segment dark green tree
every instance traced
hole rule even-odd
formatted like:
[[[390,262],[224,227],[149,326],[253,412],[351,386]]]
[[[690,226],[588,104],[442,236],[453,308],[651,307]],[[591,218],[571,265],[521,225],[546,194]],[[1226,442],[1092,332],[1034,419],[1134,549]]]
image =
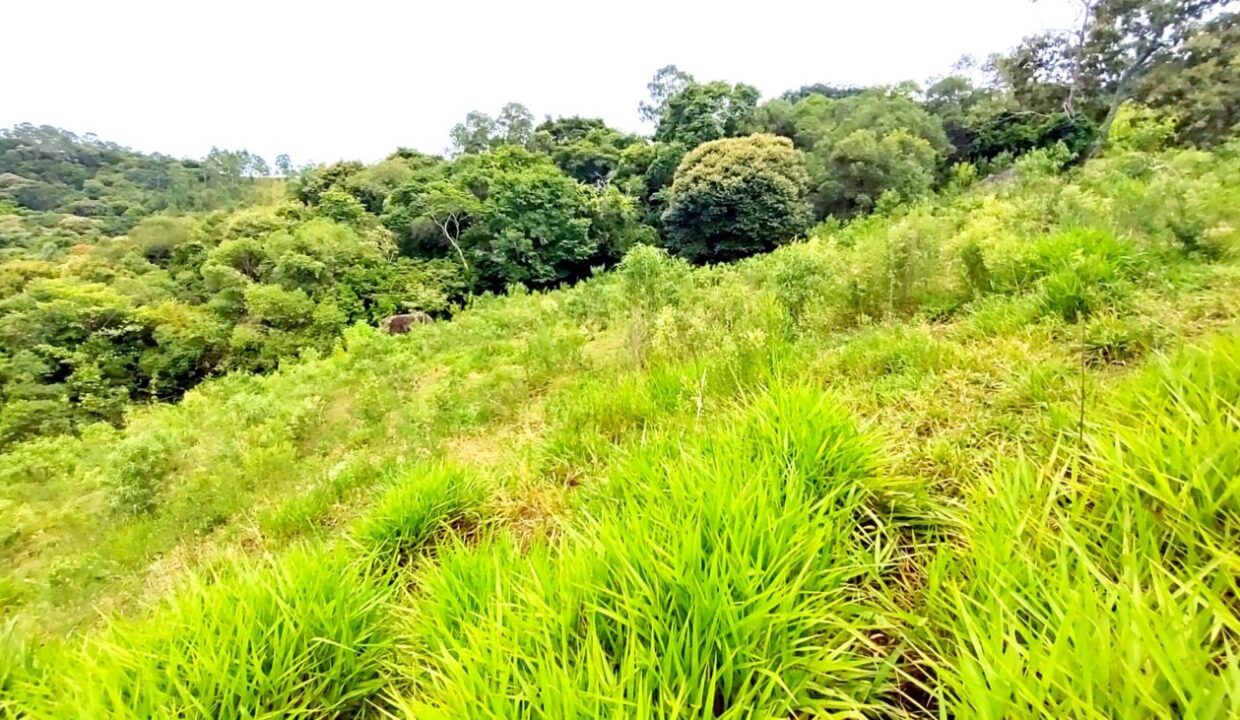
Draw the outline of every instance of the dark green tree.
[[[1139,82],[1135,95],[1138,100],[1175,117],[1179,142],[1203,147],[1216,145],[1234,136],[1240,129],[1240,13],[1231,12],[1214,18],[1189,37],[1166,62],[1161,63]]]
[[[808,177],[803,158],[788,139],[769,135],[754,135],[748,137],[718,140],[703,144],[688,153],[677,169],[663,218],[669,250],[694,262],[716,262],[733,260],[769,250],[800,235],[808,227],[810,216],[806,200]]]
[[[1098,133],[1091,147],[1082,157],[1089,157],[1105,144],[1120,105],[1134,96],[1143,78],[1161,64],[1171,62],[1210,14],[1226,7],[1230,0],[1081,0],[1082,16],[1078,30],[1029,37],[1015,52],[997,61],[998,72],[1023,108],[1045,113],[1060,109],[1071,117],[1082,113],[1098,124]]]
[[[744,84],[732,85],[719,81],[704,84],[690,83],[667,99],[654,136],[655,141],[678,143],[688,148],[713,140],[741,135],[751,128],[759,97],[758,89]]]

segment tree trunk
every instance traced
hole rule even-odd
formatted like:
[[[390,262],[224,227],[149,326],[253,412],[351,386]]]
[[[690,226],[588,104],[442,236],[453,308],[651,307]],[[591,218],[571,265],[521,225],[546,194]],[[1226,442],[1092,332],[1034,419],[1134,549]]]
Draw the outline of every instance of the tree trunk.
[[[469,273],[469,266],[461,248],[456,238],[460,233],[460,222],[451,216],[442,222],[433,218],[432,219],[439,227],[443,235],[457,252],[465,271]],[[453,228],[453,232],[449,232],[449,222]]]
[[[1138,79],[1147,72],[1154,56],[1154,48],[1148,48],[1140,54],[1139,58],[1123,71],[1118,81],[1107,113],[1099,129],[1098,135],[1086,154],[1082,158],[1081,163],[1097,156],[1107,142],[1111,128],[1123,103],[1131,97],[1133,89]]]
[[[1111,128],[1126,97],[1126,93],[1117,92],[1099,129],[1096,137],[1086,153],[1082,157],[1082,162],[1092,159],[1098,155],[1106,144]]]

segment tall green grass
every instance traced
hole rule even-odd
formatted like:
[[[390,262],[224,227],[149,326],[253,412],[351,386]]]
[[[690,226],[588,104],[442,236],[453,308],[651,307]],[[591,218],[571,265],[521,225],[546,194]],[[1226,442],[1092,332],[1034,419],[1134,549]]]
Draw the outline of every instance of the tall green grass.
[[[19,718],[311,718],[356,717],[378,708],[387,683],[382,664],[394,645],[388,616],[389,589],[366,579],[364,569],[339,553],[306,549],[287,555],[278,562],[238,565],[223,578],[192,578],[146,619],[112,624],[107,630],[80,642],[65,641],[44,651],[30,669],[15,674],[5,691]]]
[[[409,627],[413,643],[402,672],[415,681],[402,703],[409,717],[772,717],[876,709],[892,688],[884,650],[871,638],[887,624],[874,601],[881,575],[889,571],[896,545],[880,444],[819,392],[776,389],[702,434],[658,440],[621,465],[562,547],[539,545],[522,556],[502,537],[475,548],[460,546],[428,571],[412,605]]]
[[[984,718],[1023,716],[1083,717],[1232,717],[1240,713],[1240,623],[1235,602],[1240,561],[1240,465],[1240,337],[1224,336],[1159,362],[1106,399],[1105,413],[1089,426],[1088,447],[1038,463],[1020,460],[998,474],[980,476],[974,484],[960,546],[944,550],[931,566],[926,593],[928,616],[939,635],[932,643],[944,662],[936,669],[944,703],[953,714]]]
[[[485,501],[485,490],[478,480],[463,468],[441,465],[428,468],[418,468],[404,473],[359,523],[352,535],[366,549],[388,562],[398,562],[428,547],[439,535],[452,532],[467,533],[474,529],[482,519],[482,507]]]

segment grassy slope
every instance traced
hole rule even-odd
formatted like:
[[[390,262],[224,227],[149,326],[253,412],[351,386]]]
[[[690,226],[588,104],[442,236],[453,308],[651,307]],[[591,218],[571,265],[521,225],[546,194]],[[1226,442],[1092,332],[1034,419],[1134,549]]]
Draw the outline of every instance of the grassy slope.
[[[650,251],[632,254],[620,271],[562,292],[487,300],[451,321],[394,340],[358,328],[341,351],[262,378],[232,377],[203,385],[178,406],[138,412],[127,429],[33,444],[5,457],[0,488],[0,602],[12,618],[0,642],[0,706],[37,717],[347,715],[380,709],[416,717],[751,717],[838,711],[897,715],[947,711],[969,716],[1213,716],[1240,711],[1235,578],[1239,488],[1240,270],[1229,258],[1238,240],[1240,161],[1186,152],[1094,162],[1069,182],[1028,160],[1018,182],[865,222],[736,266],[691,271]],[[1085,425],[1079,424],[1081,378],[1086,390]]]

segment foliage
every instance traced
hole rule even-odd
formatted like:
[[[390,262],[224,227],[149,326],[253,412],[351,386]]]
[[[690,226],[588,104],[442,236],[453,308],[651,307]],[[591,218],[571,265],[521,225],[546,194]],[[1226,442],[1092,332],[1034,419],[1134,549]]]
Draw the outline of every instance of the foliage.
[[[1150,109],[1131,103],[1125,103],[1119,110],[1113,123],[1108,141],[1108,147],[1117,151],[1156,151],[1164,149],[1175,135],[1177,123],[1175,117],[1165,117]]]
[[[452,132],[449,160],[402,148],[379,162],[295,167],[238,150],[178,161],[31,125],[0,133],[0,717],[1222,717],[1240,714],[1239,565],[1240,149],[1232,135],[1235,17],[1216,1],[1088,0],[1078,30],[1037,36],[980,68],[969,58],[929,84],[868,88],[808,85],[760,105],[751,85],[698,81],[673,65],[659,69],[638,112],[656,126],[651,140],[578,116],[536,122],[523,105],[469,115]],[[398,337],[373,327],[403,310],[433,314]]]
[[[362,325],[345,330],[343,346],[258,376],[239,373],[203,382],[179,404],[137,408],[124,428],[92,427],[77,437],[43,438],[11,447],[0,464],[0,607],[14,620],[0,632],[0,711],[23,717],[158,715],[163,707],[186,716],[721,716],[1027,716],[1227,716],[1235,708],[1236,422],[1240,281],[1234,257],[1185,242],[1235,242],[1240,154],[1118,152],[1063,171],[1065,155],[1041,151],[1016,163],[1010,178],[814,230],[811,239],[733,264],[696,267],[646,244],[629,250],[616,269],[567,288],[478,297],[451,318],[394,338]],[[308,280],[264,282],[277,267],[262,243],[216,257],[273,302],[262,314],[280,322],[283,302],[329,290]],[[357,230],[314,217],[275,232],[288,244],[304,226],[328,250]],[[14,291],[46,280],[51,263],[28,262],[0,276]],[[546,159],[510,170],[553,168]]]
[[[1080,156],[1087,151],[1097,137],[1097,126],[1085,116],[1072,116],[1062,113],[1053,113],[1048,116],[1032,115],[1002,111],[988,118],[969,133],[969,140],[962,150],[963,157],[978,161],[1009,160],[1034,150],[1050,148],[1061,144],[1072,157]]]
[[[81,137],[57,128],[24,124],[0,131],[0,207],[8,206],[20,211],[13,226],[0,226],[0,248],[19,247],[38,249],[46,243],[63,250],[76,243],[125,233],[144,217],[165,210],[205,210],[233,206],[251,197],[254,178],[265,175],[265,160],[246,151],[231,152],[215,149],[202,161],[178,160],[166,156],[141,154],[89,134]]]
[[[602,121],[578,118],[562,118],[541,124],[534,134],[533,145],[536,149],[549,155],[558,167],[567,175],[584,184],[598,186],[604,185],[617,176],[625,149],[641,143],[638,138],[606,127]]]
[[[349,322],[376,323],[394,312],[415,309],[444,313],[459,296],[463,284],[439,262],[392,261],[390,241],[351,195],[332,188],[321,194],[319,210],[349,222],[342,224],[323,217],[300,219],[251,209],[224,216],[208,226],[182,218],[156,216],[143,221],[128,234],[106,245],[82,246],[56,263],[15,260],[0,264],[6,278],[0,300],[0,445],[35,436],[70,432],[90,422],[120,423],[132,402],[177,399],[207,377],[228,370],[265,371],[311,347],[328,352]]]
[[[1002,80],[1010,87],[1023,108],[1045,113],[1061,109],[1070,116],[1081,113],[1099,125],[1098,136],[1090,150],[1090,155],[1106,144],[1113,121],[1123,103],[1133,97],[1142,81],[1157,67],[1174,61],[1207,17],[1229,5],[1227,0],[1087,0],[1082,3],[1083,20],[1079,31],[1068,33],[1047,33],[1029,38],[1009,56],[999,58],[995,65]]]
[[[803,161],[789,140],[768,135],[755,135],[749,137],[708,142],[691,151],[680,164],[671,188],[669,205],[663,216],[670,249],[693,262],[711,262],[732,260],[767,250],[793,239],[808,227],[808,216],[805,200],[807,177]]]
[[[658,123],[662,117],[667,106],[669,99],[677,94],[687,86],[695,82],[693,76],[681,70],[674,65],[668,65],[657,70],[647,86],[650,102],[644,101],[639,105],[639,115],[643,121],[650,123]]]
[[[927,193],[934,185],[939,164],[948,154],[951,146],[938,119],[898,92],[871,91],[833,99],[817,93],[808,94],[794,106],[781,99],[767,104],[757,120],[770,131],[784,134],[807,153],[812,203],[816,217],[820,219],[830,216],[849,217],[871,211],[884,193],[890,192],[908,201]]]
[[[494,288],[513,283],[525,283],[535,286],[551,285],[578,277],[598,248],[597,239],[590,236],[590,210],[586,190],[551,165],[540,164],[531,168],[499,168],[487,178],[487,197],[470,227],[461,237],[464,252],[475,259],[475,266],[484,283]]]
[[[660,115],[654,137],[656,141],[681,144],[688,148],[710,141],[742,135],[747,131],[759,97],[757,89],[744,84],[730,85],[720,80],[704,84],[690,82],[681,89],[668,97]]]
[[[1205,147],[1219,145],[1235,135],[1240,125],[1240,47],[1240,13],[1230,12],[1218,15],[1188,37],[1169,60],[1156,66],[1139,83],[1135,94],[1141,102],[1175,118],[1177,139],[1182,143]]]
[[[865,93],[865,88],[853,86],[842,86],[831,84],[815,83],[808,85],[804,85],[797,89],[787,91],[780,96],[780,100],[794,104],[812,95],[819,95],[828,99],[837,100]]]
[[[614,262],[629,244],[643,237],[636,214],[628,203],[611,188],[592,189],[566,175],[545,156],[509,146],[493,152],[464,156],[443,168],[440,178],[414,181],[395,191],[387,206],[383,222],[396,233],[402,247],[423,257],[457,257],[481,288],[495,290],[517,282],[536,287],[579,279],[587,275],[591,266]]]
[[[838,142],[859,130],[869,130],[880,137],[900,129],[923,140],[938,153],[946,153],[950,147],[939,120],[917,105],[914,101],[897,91],[872,91],[838,100],[831,100],[818,95],[812,95],[796,104],[793,109],[795,128],[794,140],[798,147],[811,151]]]
[[[819,179],[811,198],[817,217],[849,217],[872,211],[884,195],[891,193],[900,199],[914,200],[927,194],[934,184],[934,171],[937,164],[937,154],[928,142],[901,129],[880,137],[870,130],[858,130],[833,144],[829,152],[812,154],[809,167],[812,176]]]
[[[361,576],[360,570],[338,553],[303,551],[276,563],[242,564],[213,585],[208,578],[192,578],[148,620],[112,626],[107,634],[91,638],[79,648],[68,645],[55,649],[61,656],[49,665],[48,685],[14,690],[30,692],[30,710],[37,715],[71,718],[111,717],[138,718],[169,715],[206,718],[239,718],[260,715],[331,717],[354,714],[379,700],[386,683],[382,664],[392,650],[392,638],[386,627],[386,590]]]
[[[518,103],[508,103],[501,110],[497,117],[493,119],[485,113],[473,111],[468,114],[464,122],[454,126],[450,132],[450,154],[454,156],[482,153],[505,145],[526,146],[532,141],[534,132],[534,117],[526,107]]]

